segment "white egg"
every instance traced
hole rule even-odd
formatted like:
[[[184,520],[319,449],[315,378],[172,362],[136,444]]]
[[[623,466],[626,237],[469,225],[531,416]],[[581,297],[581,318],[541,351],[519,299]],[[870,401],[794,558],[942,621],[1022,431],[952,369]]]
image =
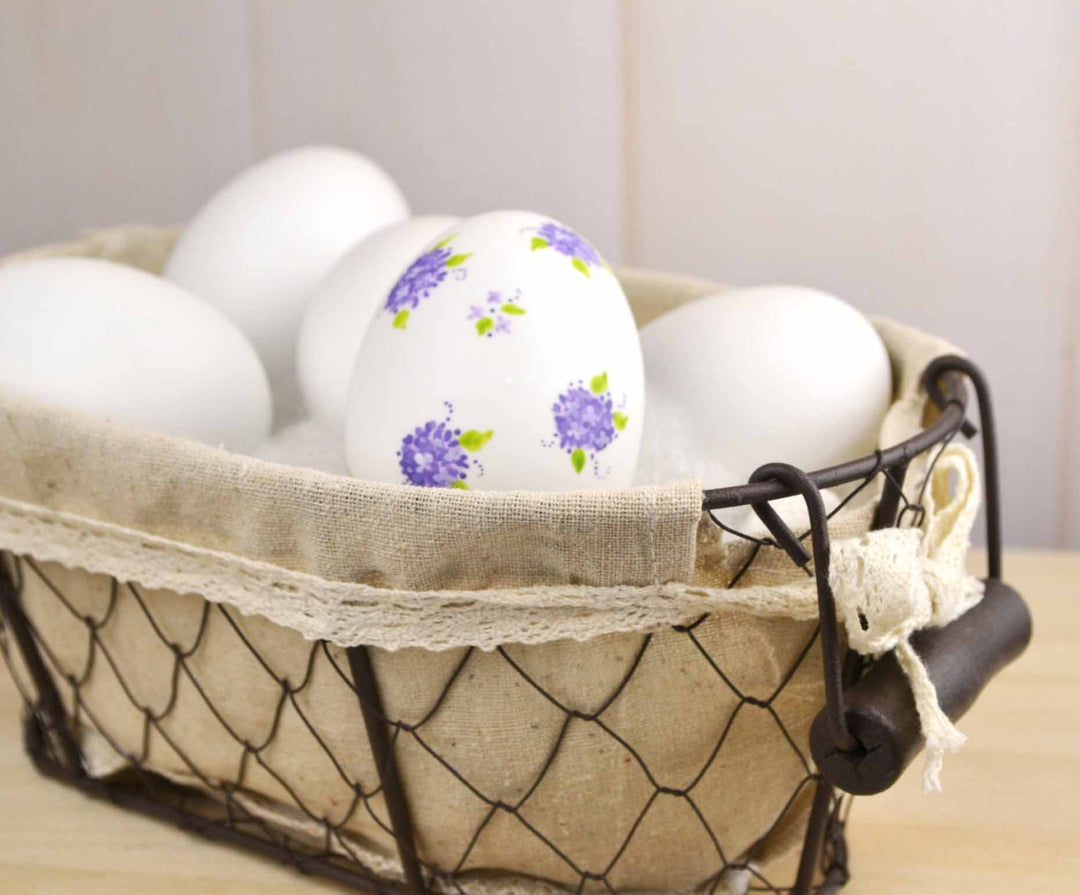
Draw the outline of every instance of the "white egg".
[[[0,389],[39,401],[81,411],[135,427],[181,436],[244,453],[252,452],[268,436],[271,420],[271,399],[266,375],[252,346],[234,324],[212,305],[157,277],[110,261],[59,258],[19,262],[0,268]]]
[[[639,452],[644,406],[644,385],[640,344],[631,312],[619,283],[593,247],[567,227],[534,212],[506,211],[475,216],[428,248],[405,272],[368,328],[354,368],[346,422],[346,455],[352,475],[372,480],[455,488],[563,490],[629,486]]]
[[[321,278],[356,242],[376,230],[407,217],[408,207],[398,187],[378,165],[356,152],[334,147],[307,147],[277,154],[247,169],[219,190],[191,220],[169,258],[164,274],[167,279],[212,302],[238,325],[258,350],[275,390],[275,404],[280,412],[291,406],[296,396],[296,340],[306,300]]]
[[[649,382],[676,398],[694,420],[703,440],[701,449],[716,452],[738,481],[745,481],[757,467],[768,462],[786,462],[810,471],[872,453],[892,394],[890,360],[881,339],[869,321],[853,307],[833,296],[809,288],[774,286],[727,291],[684,305],[651,322],[640,332]]]
[[[297,366],[301,391],[307,411],[323,425],[338,433],[343,433],[345,409],[352,372],[360,345],[369,322],[401,275],[424,247],[462,220],[457,217],[434,215],[413,218],[384,228],[361,240],[331,270],[315,289],[308,302],[301,326],[297,352]]]

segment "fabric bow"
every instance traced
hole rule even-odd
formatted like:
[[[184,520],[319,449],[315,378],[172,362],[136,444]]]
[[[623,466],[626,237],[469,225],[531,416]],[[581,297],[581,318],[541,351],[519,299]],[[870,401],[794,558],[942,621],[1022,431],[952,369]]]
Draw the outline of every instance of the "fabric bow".
[[[844,622],[850,646],[861,654],[878,656],[892,649],[910,683],[927,748],[923,782],[925,792],[941,790],[940,775],[945,753],[957,750],[966,740],[940,707],[937,693],[922,661],[909,641],[915,630],[946,625],[980,602],[985,590],[982,581],[966,573],[965,562],[971,532],[980,504],[979,470],[973,452],[964,445],[946,447],[935,464],[922,501],[925,511],[918,527],[881,529],[833,544],[829,576],[839,616]]]

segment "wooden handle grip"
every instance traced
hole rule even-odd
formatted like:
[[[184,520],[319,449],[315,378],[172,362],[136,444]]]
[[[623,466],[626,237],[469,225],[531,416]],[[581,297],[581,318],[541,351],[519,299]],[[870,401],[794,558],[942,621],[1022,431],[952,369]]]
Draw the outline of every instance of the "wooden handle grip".
[[[860,748],[851,752],[836,750],[828,734],[824,713],[819,714],[810,731],[811,752],[822,776],[836,787],[852,794],[867,795],[884,791],[896,781],[924,744],[918,716],[908,680],[890,651],[844,694],[846,721]],[[968,710],[992,677],[1021,654],[1031,638],[1032,624],[1029,610],[1018,592],[1000,581],[988,580],[983,601],[947,626],[919,631],[910,639],[936,688],[940,706],[952,721],[958,720]]]

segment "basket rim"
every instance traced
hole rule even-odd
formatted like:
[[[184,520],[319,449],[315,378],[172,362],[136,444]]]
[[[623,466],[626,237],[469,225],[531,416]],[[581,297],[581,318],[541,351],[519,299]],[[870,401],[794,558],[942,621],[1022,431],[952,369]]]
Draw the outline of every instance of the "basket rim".
[[[807,473],[808,477],[819,490],[862,480],[878,472],[907,462],[916,456],[949,439],[964,424],[968,401],[968,391],[960,373],[950,372],[943,376],[944,406],[939,418],[916,434],[894,445],[846,462]],[[766,479],[756,482],[703,490],[702,511],[716,510],[763,503],[798,494],[796,489],[776,479]],[[927,365],[929,370],[939,358]]]

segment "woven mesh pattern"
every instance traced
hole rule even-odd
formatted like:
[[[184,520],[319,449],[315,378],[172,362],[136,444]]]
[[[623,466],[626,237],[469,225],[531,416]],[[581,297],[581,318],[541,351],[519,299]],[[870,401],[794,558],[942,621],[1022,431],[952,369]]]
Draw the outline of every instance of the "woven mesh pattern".
[[[9,585],[0,647],[28,706],[27,745],[40,768],[100,794],[204,833],[283,857],[303,870],[325,874],[366,889],[403,889],[398,849],[430,888],[445,891],[600,890],[793,891],[797,850],[819,779],[808,756],[807,729],[822,704],[819,633],[816,623],[720,612],[659,632],[533,646],[507,645],[488,653],[471,647],[441,652],[344,649],[322,641],[310,642],[259,617],[243,617],[231,607],[4,554]],[[477,730],[457,722],[478,689],[531,694],[527,719],[492,716]],[[845,880],[844,801],[831,797],[819,876]],[[372,747],[381,736],[400,767],[413,830],[405,836],[387,806],[386,774]],[[879,468],[848,494],[834,515],[880,475],[890,477],[901,523],[918,522],[922,486],[905,496],[895,472]],[[747,561],[729,584],[735,588],[756,564],[781,553],[773,538],[752,536],[718,522],[730,535],[750,542]],[[510,744],[526,756],[529,771],[492,785],[487,762]],[[648,847],[678,817],[692,816],[694,833],[670,845],[671,862],[659,867]],[[758,765],[766,754],[768,773],[785,781],[786,796],[774,807],[757,805]],[[665,693],[644,681],[663,680],[663,690],[694,689],[695,717],[667,717]],[[437,685],[418,686],[409,669],[419,653],[442,669]],[[433,792],[456,809],[457,824],[434,823],[423,807]],[[680,759],[693,739],[707,740],[706,760],[690,766]],[[558,822],[565,808],[588,804],[590,821],[570,826]],[[230,715],[219,707],[241,681],[246,711]],[[208,766],[199,745],[210,737],[232,744]],[[797,644],[788,653],[759,649],[770,638]],[[561,650],[561,662],[535,661],[536,650]],[[625,780],[634,780],[638,797],[627,800]],[[152,674],[146,669],[146,644],[153,644]],[[133,666],[132,643],[141,644],[139,668]],[[57,706],[49,706],[50,681],[56,682]],[[605,652],[619,661],[589,664]],[[532,881],[511,875],[528,866]]]

